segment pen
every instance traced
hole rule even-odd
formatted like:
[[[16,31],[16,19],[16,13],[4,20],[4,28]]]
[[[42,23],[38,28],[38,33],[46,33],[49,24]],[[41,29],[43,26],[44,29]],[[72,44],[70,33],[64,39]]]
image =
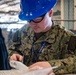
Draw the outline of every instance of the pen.
[[[54,67],[50,67],[53,69],[56,69],[60,66],[52,66]]]

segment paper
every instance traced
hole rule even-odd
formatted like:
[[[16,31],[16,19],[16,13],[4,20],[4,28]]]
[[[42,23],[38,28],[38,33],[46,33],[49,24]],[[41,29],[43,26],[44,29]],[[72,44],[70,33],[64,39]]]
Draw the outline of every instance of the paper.
[[[0,75],[20,75],[26,72],[22,70],[0,70]]]
[[[10,70],[4,71],[0,71],[0,75],[48,75],[48,74],[51,70],[51,68],[47,68],[45,69],[35,70],[31,71],[19,70]]]
[[[26,74],[20,74],[23,75],[48,75],[48,74],[51,70],[53,68],[44,68],[46,69],[42,69],[30,71],[25,73]],[[56,75],[53,73],[51,74],[49,75]]]
[[[56,66],[51,68],[44,68],[46,69],[41,68],[36,70],[29,71],[28,67],[22,63],[17,61],[10,61],[10,65],[14,68],[16,69],[8,70],[0,70],[0,75],[48,75],[48,74],[51,70],[52,69],[58,68]],[[69,75],[76,75],[76,74],[66,74]],[[53,73],[51,74],[49,75],[56,75]]]
[[[10,66],[16,69],[10,70],[6,70],[0,71],[0,75],[48,75],[48,74],[51,70],[53,68],[47,68],[43,69],[43,68],[36,70],[34,70],[30,71],[27,66],[20,62],[16,61],[12,61],[14,60],[10,61]],[[53,73],[53,75],[54,75],[54,74]]]
[[[28,67],[21,62],[12,60],[10,61],[10,65],[13,69],[14,68],[18,70],[26,70],[27,72],[28,68]]]

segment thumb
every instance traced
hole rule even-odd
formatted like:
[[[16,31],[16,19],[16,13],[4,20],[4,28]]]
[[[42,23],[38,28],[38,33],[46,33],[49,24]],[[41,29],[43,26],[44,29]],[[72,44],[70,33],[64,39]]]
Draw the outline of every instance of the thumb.
[[[16,56],[18,61],[22,62],[23,60],[23,56],[18,54]]]

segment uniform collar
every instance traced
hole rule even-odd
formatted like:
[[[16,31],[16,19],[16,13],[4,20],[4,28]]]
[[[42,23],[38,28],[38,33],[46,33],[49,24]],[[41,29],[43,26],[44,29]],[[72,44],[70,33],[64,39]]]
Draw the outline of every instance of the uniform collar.
[[[36,41],[34,42],[37,43],[46,42],[50,43],[54,43],[56,39],[57,33],[58,35],[58,30],[59,26],[57,25],[55,26],[54,26],[47,32],[43,35]],[[46,37],[46,38],[45,39],[45,37]]]

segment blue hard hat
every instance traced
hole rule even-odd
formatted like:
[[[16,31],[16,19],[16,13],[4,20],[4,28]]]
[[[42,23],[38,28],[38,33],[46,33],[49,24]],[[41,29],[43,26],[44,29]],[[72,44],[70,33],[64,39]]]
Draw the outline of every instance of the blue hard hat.
[[[21,0],[20,2],[20,6],[21,10],[19,14],[19,18],[22,20],[29,20],[34,19],[46,13],[54,7],[57,1],[58,0]]]

